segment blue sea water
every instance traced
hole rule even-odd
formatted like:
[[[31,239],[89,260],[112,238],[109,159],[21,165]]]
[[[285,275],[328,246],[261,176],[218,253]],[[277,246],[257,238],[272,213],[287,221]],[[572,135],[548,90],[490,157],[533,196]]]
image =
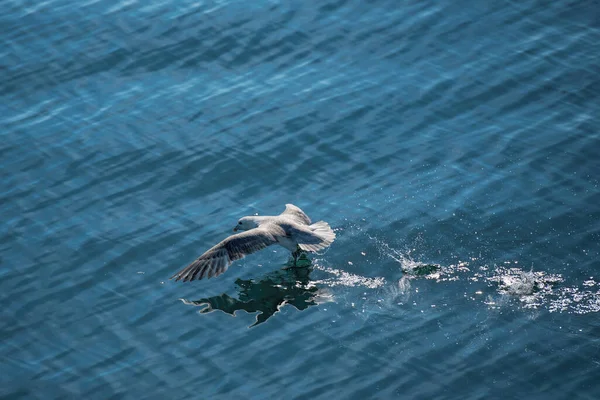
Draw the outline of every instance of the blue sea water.
[[[381,399],[600,398],[600,15],[597,1],[445,2],[421,1],[126,1],[6,0],[0,3],[0,398],[173,399],[207,398]],[[284,270],[290,253],[274,246],[237,262],[219,278],[188,283],[172,282],[169,277],[227,235],[242,215],[280,213],[288,202],[302,207],[313,220],[327,220],[338,236],[329,250],[310,257],[310,266]]]

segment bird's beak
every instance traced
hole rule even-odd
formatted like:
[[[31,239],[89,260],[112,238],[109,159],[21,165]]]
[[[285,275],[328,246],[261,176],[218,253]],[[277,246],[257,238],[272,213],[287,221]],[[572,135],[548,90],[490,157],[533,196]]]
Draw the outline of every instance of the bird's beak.
[[[235,232],[239,229],[238,228],[237,226],[233,228],[234,233]]]

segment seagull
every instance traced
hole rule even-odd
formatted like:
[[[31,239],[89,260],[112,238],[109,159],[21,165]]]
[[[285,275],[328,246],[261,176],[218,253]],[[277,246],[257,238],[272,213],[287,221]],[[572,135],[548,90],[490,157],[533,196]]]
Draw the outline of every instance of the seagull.
[[[298,207],[292,204],[286,204],[286,209],[278,216],[248,216],[240,218],[233,231],[244,231],[243,232],[231,235],[207,251],[189,265],[174,275],[169,279],[188,281],[219,276],[226,271],[232,262],[271,245],[277,244],[291,251],[294,258],[294,266],[301,251],[316,252],[330,246],[336,236],[327,222],[320,221],[313,224],[308,216]]]

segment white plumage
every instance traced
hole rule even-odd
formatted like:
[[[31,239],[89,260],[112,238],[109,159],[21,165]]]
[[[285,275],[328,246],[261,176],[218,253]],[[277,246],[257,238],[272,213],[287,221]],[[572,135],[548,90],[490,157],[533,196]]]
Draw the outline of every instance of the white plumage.
[[[331,245],[335,238],[335,234],[329,225],[325,221],[320,221],[313,224],[308,216],[299,207],[287,203],[284,212],[276,216],[249,216],[241,218],[233,231],[243,230],[242,233],[231,235],[207,251],[184,269],[172,276],[175,280],[190,281],[197,279],[216,277],[226,271],[232,262],[273,244],[279,244],[292,252],[295,261],[300,250],[314,252],[321,250]]]

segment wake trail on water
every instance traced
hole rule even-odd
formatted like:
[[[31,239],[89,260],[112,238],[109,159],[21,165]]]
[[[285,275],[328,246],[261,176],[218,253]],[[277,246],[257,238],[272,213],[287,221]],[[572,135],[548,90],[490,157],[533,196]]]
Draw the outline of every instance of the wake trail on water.
[[[504,261],[497,263],[486,262],[480,257],[471,257],[446,265],[420,261],[412,255],[419,247],[412,246],[399,249],[391,246],[384,241],[375,237],[370,237],[376,244],[381,256],[390,258],[398,264],[403,276],[398,281],[395,289],[389,290],[391,299],[398,300],[399,305],[407,302],[415,290],[412,283],[418,280],[430,280],[440,284],[450,284],[450,282],[464,282],[470,284],[465,296],[474,301],[478,300],[491,309],[497,309],[510,305],[525,309],[545,309],[551,312],[585,314],[600,311],[600,282],[592,277],[578,285],[566,285],[566,278],[562,275],[534,269],[534,267],[522,268],[518,260]]]

